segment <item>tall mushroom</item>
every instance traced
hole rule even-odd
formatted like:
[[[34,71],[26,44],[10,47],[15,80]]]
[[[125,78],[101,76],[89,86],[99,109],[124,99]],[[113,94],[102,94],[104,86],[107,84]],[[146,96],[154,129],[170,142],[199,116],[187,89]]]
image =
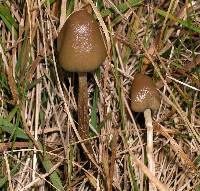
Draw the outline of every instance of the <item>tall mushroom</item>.
[[[80,10],[71,14],[66,21],[59,34],[57,42],[58,58],[59,63],[63,68],[65,70],[71,72],[78,72],[79,80],[78,106],[78,121],[79,127],[78,129],[81,139],[87,139],[89,136],[89,129],[88,106],[88,100],[87,73],[96,70],[105,59],[107,55],[106,50],[99,26],[91,14],[84,10]]]
[[[151,110],[155,111],[159,108],[160,104],[160,95],[150,77],[147,76],[143,74],[136,74],[132,83],[131,94],[131,107],[133,111],[138,112],[144,112],[145,123],[147,130],[147,149],[148,167],[151,172],[155,175],[155,163],[153,155],[153,127],[152,123]],[[155,189],[153,184],[149,183],[149,190],[153,191]]]

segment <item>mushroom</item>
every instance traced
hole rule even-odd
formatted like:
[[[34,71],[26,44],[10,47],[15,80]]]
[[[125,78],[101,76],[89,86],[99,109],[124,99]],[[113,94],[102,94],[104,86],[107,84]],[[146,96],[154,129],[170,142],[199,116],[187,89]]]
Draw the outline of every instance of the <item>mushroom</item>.
[[[152,123],[151,110],[154,111],[158,109],[159,109],[160,103],[160,95],[150,77],[147,76],[143,74],[136,74],[132,83],[131,94],[131,109],[136,112],[144,112],[145,123],[147,130],[147,145],[146,150],[147,148],[148,167],[151,173],[152,172],[154,176],[155,174],[155,164],[153,154],[153,127]],[[155,188],[153,184],[149,183],[149,190],[155,190]]]
[[[58,36],[57,44],[58,56],[58,60],[63,69],[70,72],[77,72],[79,77],[78,107],[78,125],[79,123],[78,131],[82,140],[89,138],[89,129],[88,106],[88,97],[87,76],[87,72],[91,72],[95,70],[102,64],[105,59],[107,55],[105,46],[99,25],[92,16],[91,14],[84,10],[80,10],[71,14],[66,21],[60,32]],[[91,152],[91,147],[87,149]]]

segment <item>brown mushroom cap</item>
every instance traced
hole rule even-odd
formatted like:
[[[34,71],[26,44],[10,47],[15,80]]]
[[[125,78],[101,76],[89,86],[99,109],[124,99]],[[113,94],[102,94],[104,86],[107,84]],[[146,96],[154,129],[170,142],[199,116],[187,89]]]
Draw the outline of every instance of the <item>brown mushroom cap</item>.
[[[143,112],[147,109],[156,110],[159,108],[160,104],[160,97],[159,93],[156,88],[150,77],[147,76],[143,74],[136,74],[132,84],[131,93],[131,107],[133,111],[138,112]]]
[[[58,37],[58,59],[61,66],[66,70],[72,72],[89,72],[94,70],[98,68],[101,63],[105,60],[106,56],[106,50],[102,36],[98,24],[92,16],[88,12],[84,10],[79,11],[75,12],[71,15],[69,17],[62,28],[60,33]]]

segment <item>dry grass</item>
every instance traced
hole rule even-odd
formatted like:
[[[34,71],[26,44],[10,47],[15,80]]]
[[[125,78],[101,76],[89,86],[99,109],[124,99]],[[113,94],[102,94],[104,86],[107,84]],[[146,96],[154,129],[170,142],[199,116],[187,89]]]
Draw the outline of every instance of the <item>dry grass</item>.
[[[199,171],[200,167],[200,80],[199,70],[200,60],[199,49],[200,39],[200,5],[198,1],[178,0],[163,1],[123,0],[86,1],[71,0],[53,1],[42,1],[24,0],[8,1],[0,1],[0,32],[1,36],[0,51],[0,172],[0,190],[106,190],[143,191],[148,190],[149,178],[161,190],[186,191],[200,191]],[[93,146],[93,154],[88,159],[80,146],[87,140],[81,141],[77,129],[77,75],[64,73],[56,64],[56,42],[57,34],[68,16],[73,10],[77,10],[90,4],[105,34],[108,51],[108,57],[98,71],[88,75],[89,114],[91,135],[89,139]],[[134,74],[141,72],[151,76],[160,92],[162,99],[159,111],[154,114],[153,122],[154,128],[154,152],[156,167],[156,175],[154,178],[147,168],[146,145],[146,130],[144,124],[143,114],[133,113],[130,108],[130,89]]]

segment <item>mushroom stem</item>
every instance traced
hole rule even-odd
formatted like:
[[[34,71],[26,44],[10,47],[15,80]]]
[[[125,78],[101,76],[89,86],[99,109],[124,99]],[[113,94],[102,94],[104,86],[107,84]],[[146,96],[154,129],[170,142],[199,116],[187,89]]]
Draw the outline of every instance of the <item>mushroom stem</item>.
[[[147,146],[146,150],[147,150],[148,167],[150,171],[154,176],[155,174],[155,163],[153,155],[153,127],[152,122],[151,111],[150,109],[146,109],[144,112],[145,123],[147,130]],[[155,186],[155,185],[150,182],[149,183],[149,191],[155,191],[157,190]]]
[[[78,122],[79,126],[78,131],[82,140],[89,138],[89,125],[88,108],[88,95],[87,78],[87,73],[81,72],[79,74],[78,72],[79,78],[79,83],[78,100]],[[91,148],[90,147],[88,148],[87,144],[85,144],[87,149]]]

